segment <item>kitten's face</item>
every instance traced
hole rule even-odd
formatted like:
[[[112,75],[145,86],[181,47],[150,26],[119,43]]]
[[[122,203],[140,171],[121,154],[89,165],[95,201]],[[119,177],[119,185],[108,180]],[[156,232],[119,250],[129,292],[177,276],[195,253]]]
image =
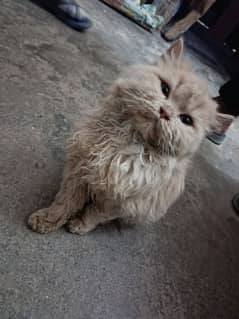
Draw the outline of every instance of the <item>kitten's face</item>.
[[[214,121],[216,116],[216,104],[209,97],[205,85],[194,75],[181,64],[182,41],[177,41],[161,59],[159,66],[136,66],[129,68],[127,72],[120,78],[116,82],[114,89],[118,100],[117,103],[120,107],[125,118],[131,121],[135,129],[147,144],[156,149],[161,153],[173,156],[189,156],[196,151],[206,131]]]

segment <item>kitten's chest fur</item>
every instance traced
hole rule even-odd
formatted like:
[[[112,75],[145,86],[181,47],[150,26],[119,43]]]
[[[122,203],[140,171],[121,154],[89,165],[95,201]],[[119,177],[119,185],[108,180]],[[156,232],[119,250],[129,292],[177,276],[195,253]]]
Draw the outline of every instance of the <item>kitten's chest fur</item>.
[[[180,171],[176,158],[159,156],[154,156],[145,150],[142,145],[132,144],[122,149],[115,155],[110,164],[108,171],[107,188],[108,196],[116,201],[121,202],[122,213],[134,218],[143,219],[155,220],[162,216],[182,191],[184,186],[184,170]]]
[[[120,150],[113,158],[109,167],[108,178],[109,186],[113,186],[113,190],[116,197],[119,193],[123,200],[134,196],[150,193],[152,189],[159,189],[170,180],[175,169],[176,165],[176,160],[172,158],[154,158],[151,154],[144,150],[143,146],[135,144],[132,144]]]
[[[172,203],[176,200],[183,190],[186,169],[187,165],[175,157],[158,154],[156,150],[147,150],[145,145],[132,134],[129,126],[128,130],[119,126],[112,128],[102,124],[100,130],[95,128],[85,132],[87,148],[81,147],[82,153],[91,155],[82,166],[87,168],[84,180],[89,186],[92,196],[100,203],[110,202],[121,208],[121,213],[122,217],[145,220],[156,220],[164,214]]]

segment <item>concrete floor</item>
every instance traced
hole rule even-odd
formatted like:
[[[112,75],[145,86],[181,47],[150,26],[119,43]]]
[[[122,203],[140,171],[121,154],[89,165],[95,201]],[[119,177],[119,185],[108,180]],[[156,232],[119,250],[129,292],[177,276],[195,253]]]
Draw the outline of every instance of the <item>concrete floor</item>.
[[[239,156],[238,122],[233,126],[224,145],[218,148],[205,140],[188,177],[186,191],[182,197],[163,219],[156,224],[123,229],[120,234],[112,225],[104,226],[84,237],[78,237],[68,233],[63,229],[55,233],[44,236],[31,232],[26,226],[26,218],[32,211],[49,204],[59,185],[63,163],[65,141],[73,129],[76,119],[80,120],[85,109],[94,107],[104,90],[123,65],[139,62],[152,61],[168,45],[157,35],[153,36],[96,0],[82,0],[81,5],[90,13],[95,25],[88,33],[81,34],[69,29],[33,3],[26,0],[5,0],[1,2],[0,19],[1,28],[0,39],[0,270],[0,319],[144,319],[239,319],[239,222],[230,205],[231,196],[239,190]],[[212,93],[216,94],[218,86],[225,80],[188,49],[186,59],[191,60],[199,74],[207,78]]]

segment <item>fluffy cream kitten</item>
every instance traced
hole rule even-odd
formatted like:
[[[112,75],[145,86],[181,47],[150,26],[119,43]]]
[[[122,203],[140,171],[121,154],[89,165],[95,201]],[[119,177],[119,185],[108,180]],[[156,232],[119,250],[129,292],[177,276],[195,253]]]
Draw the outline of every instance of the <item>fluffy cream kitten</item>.
[[[216,117],[216,104],[209,98],[206,86],[186,67],[182,64],[181,57],[183,49],[183,41],[179,40],[173,44],[167,52],[160,59],[158,65],[150,66],[132,66],[116,80],[104,102],[90,117],[79,131],[75,133],[67,148],[67,158],[62,181],[60,189],[50,207],[39,210],[30,216],[28,223],[32,230],[42,233],[46,233],[56,230],[67,222],[70,233],[84,234],[92,230],[99,224],[118,218],[128,221],[155,221],[165,214],[167,210],[183,191],[185,176],[190,160],[198,148],[207,130]]]

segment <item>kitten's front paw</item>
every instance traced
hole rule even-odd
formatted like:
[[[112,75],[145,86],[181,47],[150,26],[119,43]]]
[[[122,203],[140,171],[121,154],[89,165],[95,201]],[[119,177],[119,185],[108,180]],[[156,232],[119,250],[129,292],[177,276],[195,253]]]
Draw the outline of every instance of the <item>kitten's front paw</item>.
[[[72,219],[67,223],[67,227],[70,232],[75,234],[82,235],[83,235],[89,232],[92,228],[87,227],[80,218],[74,218],[76,219]]]
[[[37,211],[30,215],[29,219],[28,220],[28,226],[34,231],[39,233],[44,234],[57,230],[57,228],[58,228],[56,223],[52,223],[48,218],[49,214],[49,209],[45,208]]]

